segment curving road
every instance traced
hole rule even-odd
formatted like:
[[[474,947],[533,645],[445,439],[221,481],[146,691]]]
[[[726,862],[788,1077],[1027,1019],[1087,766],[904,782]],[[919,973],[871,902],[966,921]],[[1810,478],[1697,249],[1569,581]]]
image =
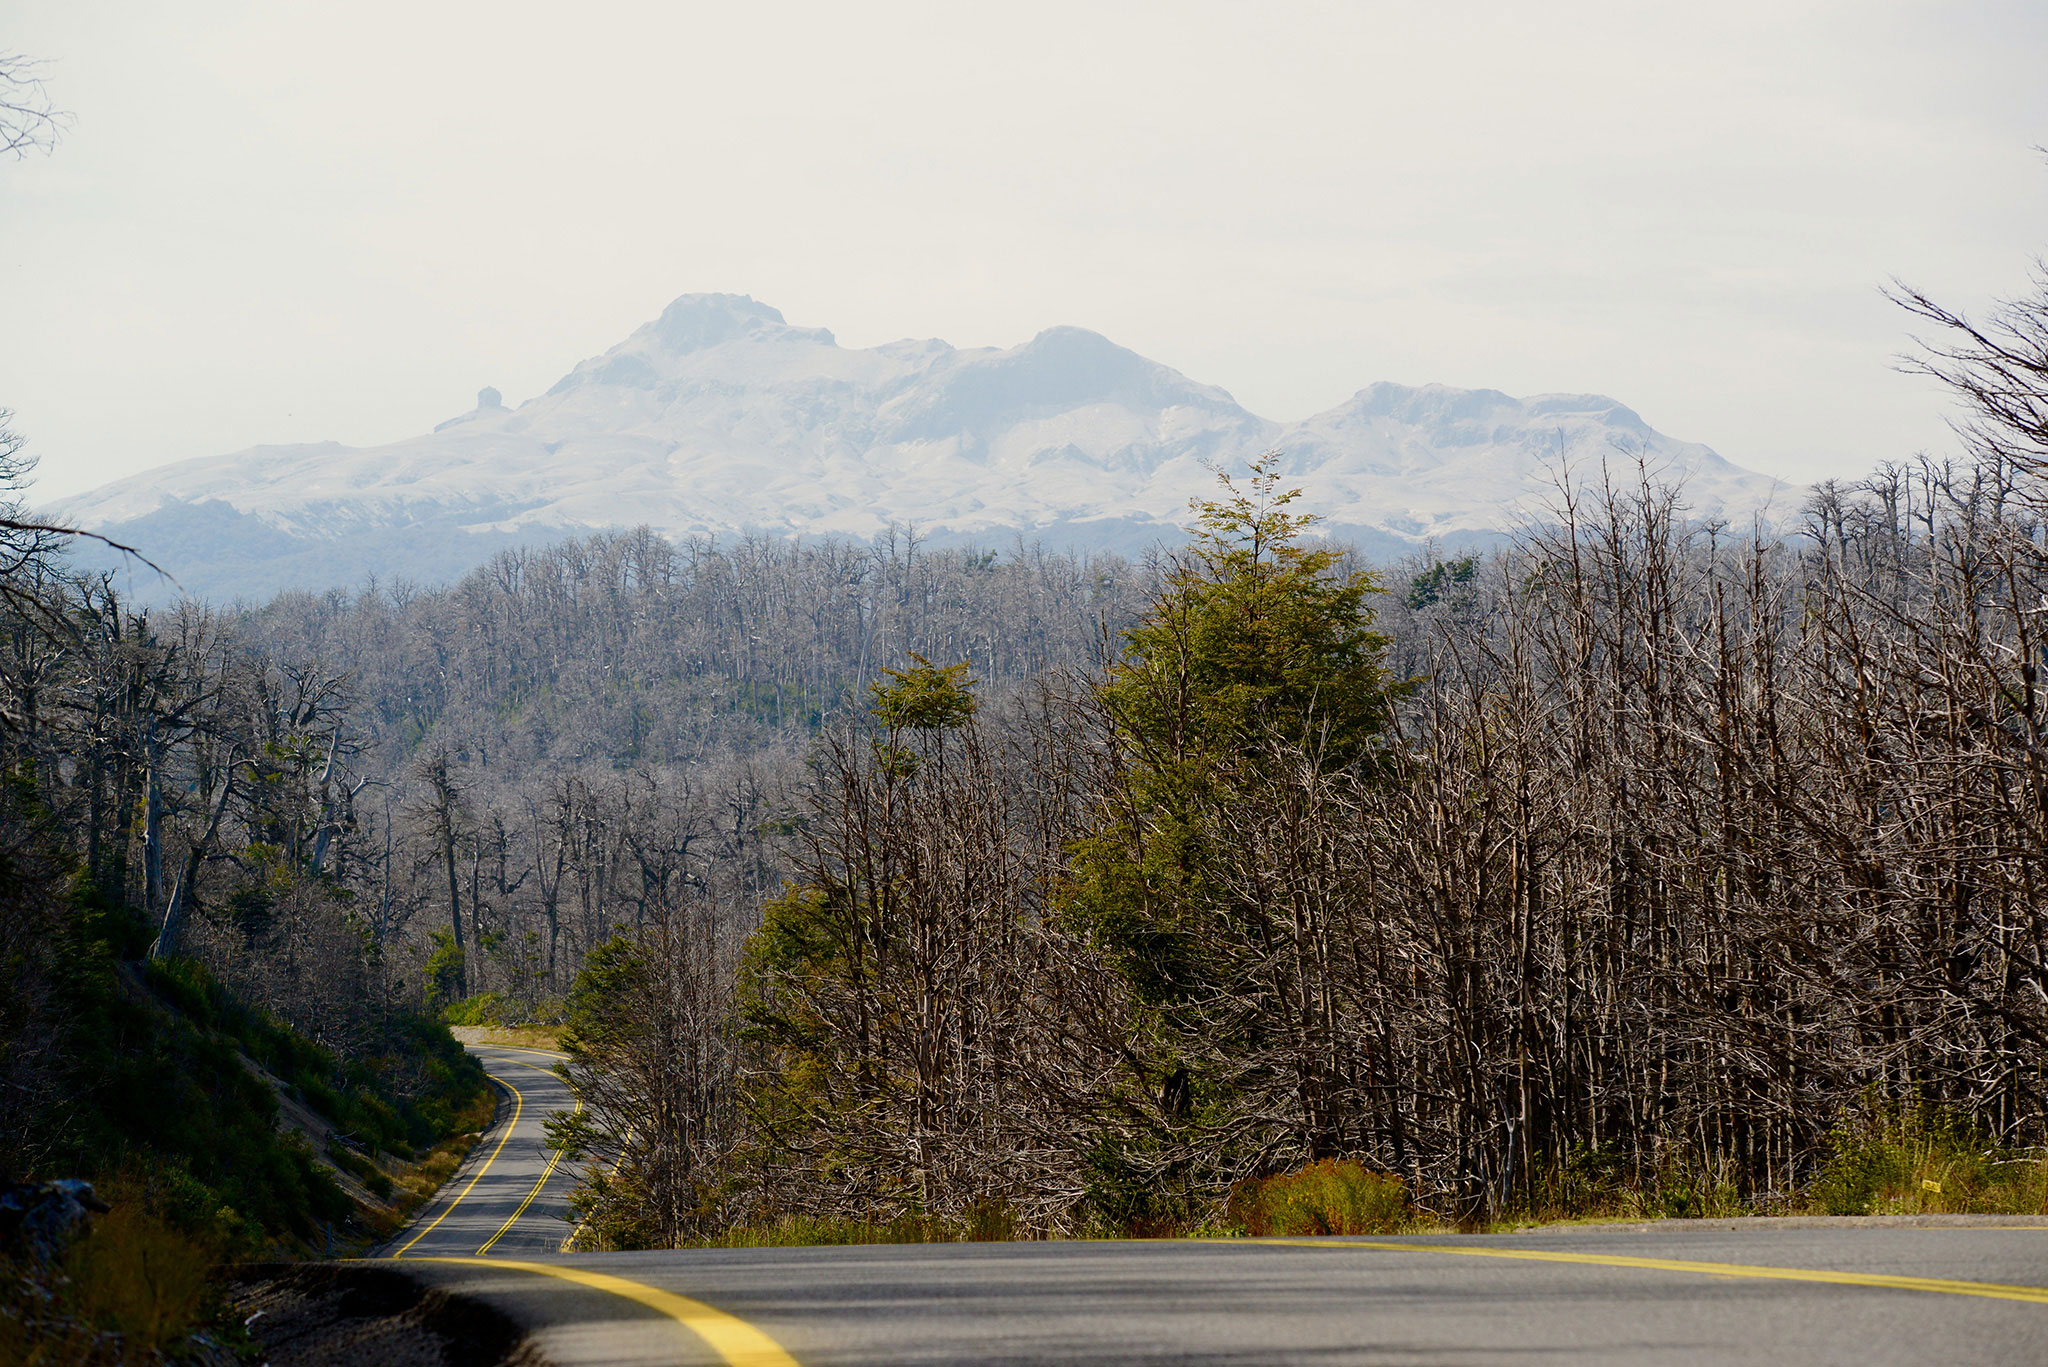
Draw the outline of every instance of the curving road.
[[[569,1234],[567,1197],[574,1178],[544,1143],[544,1124],[551,1113],[570,1109],[574,1103],[567,1085],[552,1069],[565,1056],[551,1051],[510,1046],[480,1045],[468,1048],[482,1063],[500,1093],[496,1121],[435,1199],[380,1251],[384,1257],[486,1256],[521,1258],[558,1253]]]
[[[562,1364],[746,1364],[750,1367],[869,1363],[1505,1364],[1995,1364],[2048,1362],[2048,1218],[1677,1222],[1559,1228],[1501,1236],[1421,1236],[1368,1240],[1089,1242],[562,1254],[565,1172],[547,1173],[538,1140],[543,1114],[569,1104],[544,1055],[485,1047],[475,1051],[522,1092],[445,1192],[395,1244],[415,1278],[489,1301],[529,1330],[540,1357]]]

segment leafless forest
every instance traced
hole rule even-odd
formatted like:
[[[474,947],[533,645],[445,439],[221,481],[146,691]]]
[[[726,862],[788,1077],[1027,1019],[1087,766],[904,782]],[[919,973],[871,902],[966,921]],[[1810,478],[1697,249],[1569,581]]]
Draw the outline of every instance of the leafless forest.
[[[1816,490],[1788,531],[1701,524],[1655,470],[1566,471],[1552,519],[1487,558],[1422,556],[1375,573],[1313,545],[1275,497],[1156,562],[827,543],[672,546],[642,532],[507,554],[447,590],[386,584],[257,606],[130,613],[103,584],[67,582],[39,544],[7,577],[10,628],[0,672],[17,799],[76,823],[88,894],[145,913],[158,957],[181,953],[344,1054],[369,1036],[365,1002],[423,1002],[469,1019],[568,1019],[585,1110],[557,1135],[585,1169],[596,1238],[662,1244],[783,1216],[956,1218],[996,1232],[1187,1227],[1236,1180],[1338,1155],[1402,1175],[1418,1198],[1453,1216],[1556,1205],[1602,1183],[1784,1202],[1809,1181],[1831,1124],[1882,1099],[1941,1107],[2006,1146],[2041,1143],[2048,1036],[2047,538],[2042,527],[2048,304],[2022,301],[1981,329],[1908,295],[1944,341],[1924,361],[1970,406],[1966,453]],[[1232,613],[1336,666],[1296,677],[1233,656]],[[33,993],[10,1004],[9,1085],[34,1093]],[[15,908],[5,951],[38,962],[35,916]]]

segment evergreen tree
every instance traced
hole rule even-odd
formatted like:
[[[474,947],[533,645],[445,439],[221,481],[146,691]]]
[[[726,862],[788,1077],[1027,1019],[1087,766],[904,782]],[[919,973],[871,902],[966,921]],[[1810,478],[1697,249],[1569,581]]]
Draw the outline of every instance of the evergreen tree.
[[[1327,953],[1332,924],[1331,889],[1317,879],[1316,844],[1331,840],[1330,802],[1340,786],[1369,778],[1395,691],[1382,664],[1387,639],[1372,630],[1373,576],[1343,570],[1339,551],[1303,539],[1315,518],[1288,510],[1298,492],[1280,490],[1274,456],[1254,462],[1248,488],[1224,478],[1224,497],[1196,504],[1198,539],[1171,567],[1160,590],[1094,692],[1109,758],[1091,834],[1075,848],[1068,911],[1128,985],[1147,1028],[1134,1057],[1140,1084],[1133,1101],[1154,1116],[1155,1132],[1140,1144],[1114,1143],[1100,1156],[1114,1219],[1128,1223],[1178,1181],[1198,1181],[1182,1160],[1256,1167],[1289,1150],[1319,1158],[1343,1146],[1340,1062],[1319,1023],[1332,1015],[1315,997],[1313,961]],[[1290,854],[1275,860],[1263,827],[1289,831]]]

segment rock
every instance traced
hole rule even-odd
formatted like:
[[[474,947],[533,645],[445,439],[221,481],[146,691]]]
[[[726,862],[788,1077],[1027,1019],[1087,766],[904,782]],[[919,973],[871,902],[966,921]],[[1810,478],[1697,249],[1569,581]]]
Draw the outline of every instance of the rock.
[[[69,1242],[89,1224],[91,1214],[106,1212],[111,1208],[96,1195],[90,1183],[75,1179],[59,1179],[36,1184],[13,1183],[0,1190],[0,1253],[24,1253],[42,1265],[54,1262]]]

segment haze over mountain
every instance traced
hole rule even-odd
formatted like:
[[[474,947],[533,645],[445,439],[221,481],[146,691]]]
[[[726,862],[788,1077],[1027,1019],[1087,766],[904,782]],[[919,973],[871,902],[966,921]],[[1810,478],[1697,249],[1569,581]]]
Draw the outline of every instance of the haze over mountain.
[[[505,546],[642,523],[666,535],[875,535],[907,523],[934,541],[1006,546],[1020,536],[1053,545],[1130,550],[1182,537],[1190,499],[1214,492],[1213,467],[1232,469],[1271,448],[1330,533],[1384,556],[1436,539],[1447,545],[1487,541],[1555,496],[1557,470],[1643,462],[1684,484],[1694,509],[1741,519],[1773,501],[1792,502],[1778,481],[1734,467],[1706,447],[1661,435],[1616,401],[1596,395],[1509,396],[1495,391],[1373,384],[1340,406],[1290,426],[1249,413],[1230,396],[1081,329],[1057,326],[1014,348],[957,349],[939,340],[906,340],[868,349],[841,348],[827,330],[789,326],[777,310],[742,295],[688,294],[604,355],[581,362],[545,394],[509,409],[487,388],[475,408],[417,437],[363,449],[331,443],[263,447],[166,466],[55,504],[49,514],[140,547],[198,596],[227,597],[354,584],[371,574],[436,581],[454,577]]]

